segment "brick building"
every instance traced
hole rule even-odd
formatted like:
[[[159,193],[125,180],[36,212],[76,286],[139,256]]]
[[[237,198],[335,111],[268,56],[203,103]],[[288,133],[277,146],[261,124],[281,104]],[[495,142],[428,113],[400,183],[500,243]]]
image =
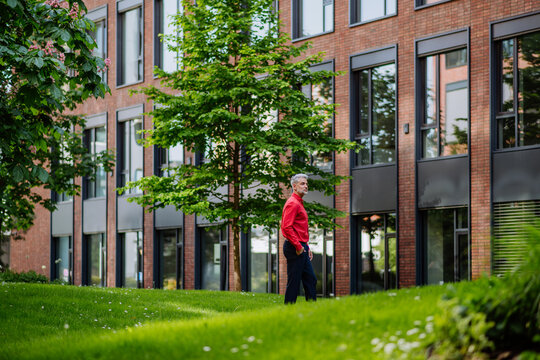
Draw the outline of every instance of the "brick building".
[[[351,180],[339,186],[336,198],[325,198],[313,193],[308,200],[324,201],[349,215],[336,221],[341,227],[332,232],[313,230],[311,240],[320,295],[329,296],[478,278],[482,273],[501,274],[520,257],[520,225],[540,217],[540,108],[534,97],[539,95],[540,21],[540,2],[533,0],[490,1],[468,0],[346,0],[284,0],[278,4],[284,31],[290,32],[293,42],[312,41],[312,52],[325,51],[325,60],[314,69],[331,69],[345,73],[324,85],[332,87],[325,100],[340,104],[334,119],[334,136],[355,140],[366,146],[359,154],[338,154],[320,163],[337,174],[351,176]],[[150,118],[141,114],[153,108],[142,95],[129,96],[129,90],[142,85],[159,83],[153,74],[153,66],[173,69],[173,55],[160,44],[157,34],[169,32],[167,15],[177,11],[179,0],[87,0],[88,16],[97,23],[95,35],[102,56],[111,58],[113,65],[104,78],[113,91],[105,99],[88,101],[78,109],[87,116],[86,140],[90,151],[116,148],[117,164],[114,173],[99,172],[96,181],[74,180],[82,185],[82,196],[73,199],[53,194],[59,209],[51,214],[38,206],[34,227],[26,233],[26,240],[10,243],[10,266],[14,271],[32,270],[79,285],[227,290],[232,281],[232,236],[197,216],[186,216],[169,207],[150,214],[125,199],[133,194],[117,195],[115,189],[129,180],[160,173],[164,166],[180,162],[195,162],[195,155],[178,148],[160,150],[138,146],[136,130],[153,126]],[[280,248],[283,239],[256,228],[241,238],[242,287],[249,291],[284,293],[287,269]],[[307,96],[323,96],[317,87],[307,88]]]

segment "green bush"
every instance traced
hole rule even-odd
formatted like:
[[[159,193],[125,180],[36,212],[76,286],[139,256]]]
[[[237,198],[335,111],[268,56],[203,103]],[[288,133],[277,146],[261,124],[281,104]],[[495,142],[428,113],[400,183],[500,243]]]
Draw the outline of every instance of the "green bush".
[[[14,282],[37,283],[48,283],[48,279],[46,276],[37,274],[35,271],[31,270],[27,272],[23,272],[17,273],[10,270],[6,268],[6,271],[0,273],[0,282]]]
[[[441,309],[440,313],[421,322],[416,322],[416,326],[399,339],[395,336],[374,343],[374,352],[382,352],[386,358],[421,359],[429,358],[442,359],[485,359],[501,353],[518,354],[523,352],[522,358],[533,358],[540,347],[540,222],[528,228],[528,248],[527,255],[521,265],[503,277],[483,278],[475,282],[476,287],[463,287],[458,284],[449,286],[438,305]],[[524,350],[535,350],[525,354]]]

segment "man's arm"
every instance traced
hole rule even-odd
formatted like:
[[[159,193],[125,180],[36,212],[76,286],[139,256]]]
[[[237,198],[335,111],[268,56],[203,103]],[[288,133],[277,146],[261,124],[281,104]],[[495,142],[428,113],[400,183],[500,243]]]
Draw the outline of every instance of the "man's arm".
[[[297,255],[301,254],[304,250],[295,231],[294,232],[293,224],[297,213],[299,209],[299,205],[292,203],[287,203],[284,208],[283,212],[281,228],[282,233],[285,238],[295,247]]]

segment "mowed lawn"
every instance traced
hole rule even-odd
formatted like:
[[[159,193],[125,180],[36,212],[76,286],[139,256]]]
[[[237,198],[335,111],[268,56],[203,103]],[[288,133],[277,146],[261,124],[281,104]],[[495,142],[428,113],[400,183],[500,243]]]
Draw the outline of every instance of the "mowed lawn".
[[[12,283],[0,283],[0,359],[273,359],[368,359],[378,357],[373,351],[372,339],[395,334],[404,334],[438,310],[436,305],[446,286],[432,286],[329,299],[320,299],[314,303],[300,302],[292,306],[284,306],[282,295],[201,291],[174,291],[85,287]],[[461,283],[454,286],[474,286],[474,283]]]

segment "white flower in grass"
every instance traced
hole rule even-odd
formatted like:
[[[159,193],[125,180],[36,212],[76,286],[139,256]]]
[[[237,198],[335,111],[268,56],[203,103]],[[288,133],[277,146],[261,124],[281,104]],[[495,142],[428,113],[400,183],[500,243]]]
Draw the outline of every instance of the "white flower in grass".
[[[373,338],[371,341],[371,345],[375,346],[379,344],[380,343],[380,339],[378,338]]]
[[[211,351],[211,347],[207,346],[204,346],[203,349],[203,351],[207,352]]]
[[[419,329],[418,328],[414,328],[412,329],[411,329],[407,331],[407,335],[410,336],[415,334],[419,332]]]
[[[420,333],[418,337],[419,339],[423,339],[426,338],[426,334],[424,333]]]
[[[391,292],[390,293],[389,291],[388,296],[393,297],[397,296],[397,293]]]
[[[249,336],[247,339],[248,342],[252,342],[255,341],[256,337],[255,339],[255,336]]]
[[[352,325],[356,324],[356,320],[352,319],[354,320],[350,320],[349,323],[351,325]]]
[[[420,326],[421,325],[421,321],[417,321],[419,320],[415,321],[414,322],[415,327],[416,326]]]
[[[347,345],[343,343],[339,345],[336,349],[337,351],[341,352],[346,351],[347,347]]]
[[[243,344],[242,343],[241,348],[245,350],[249,348],[249,345],[247,344]]]
[[[384,350],[385,354],[389,355],[393,353],[393,352],[396,348],[396,344],[392,343],[389,343],[384,346]]]
[[[427,322],[432,322],[434,318],[433,316],[428,316],[426,319]]]
[[[229,350],[233,353],[236,353],[240,350],[236,347],[234,347]]]
[[[69,329],[69,324],[65,323],[64,325],[64,329],[67,329],[65,330]]]
[[[255,341],[259,344],[262,344],[263,340],[262,342],[262,339],[257,339],[257,341]]]
[[[420,300],[420,296],[417,296],[413,299],[416,300]]]

